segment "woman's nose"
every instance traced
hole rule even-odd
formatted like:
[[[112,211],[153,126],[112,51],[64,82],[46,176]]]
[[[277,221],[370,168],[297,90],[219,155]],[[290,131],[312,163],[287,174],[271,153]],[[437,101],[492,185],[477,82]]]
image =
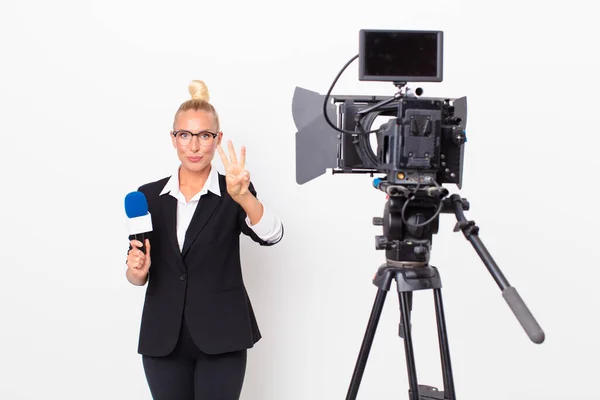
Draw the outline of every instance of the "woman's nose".
[[[199,138],[195,136],[193,136],[189,146],[192,151],[196,152],[199,150],[200,146],[199,142]]]

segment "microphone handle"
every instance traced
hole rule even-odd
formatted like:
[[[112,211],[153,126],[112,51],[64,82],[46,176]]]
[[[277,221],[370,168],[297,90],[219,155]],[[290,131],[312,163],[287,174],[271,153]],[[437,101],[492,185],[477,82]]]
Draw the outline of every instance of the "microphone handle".
[[[139,233],[133,234],[129,236],[129,240],[135,240],[139,241],[143,244],[142,245],[139,249],[145,254],[146,254],[145,241],[149,236],[149,232],[142,232],[144,233]]]

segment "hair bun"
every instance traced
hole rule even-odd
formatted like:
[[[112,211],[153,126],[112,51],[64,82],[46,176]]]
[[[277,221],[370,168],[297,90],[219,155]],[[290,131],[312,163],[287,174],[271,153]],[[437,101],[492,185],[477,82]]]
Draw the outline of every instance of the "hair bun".
[[[188,90],[192,98],[192,99],[196,99],[201,100],[208,102],[210,97],[209,92],[206,85],[203,81],[199,80],[194,80],[189,83]]]

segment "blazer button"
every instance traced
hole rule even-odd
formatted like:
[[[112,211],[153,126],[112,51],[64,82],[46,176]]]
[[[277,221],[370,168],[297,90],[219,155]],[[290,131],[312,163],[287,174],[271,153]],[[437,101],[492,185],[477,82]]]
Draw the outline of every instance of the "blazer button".
[[[186,279],[186,275],[184,274],[180,276],[180,280],[183,281],[187,280]]]

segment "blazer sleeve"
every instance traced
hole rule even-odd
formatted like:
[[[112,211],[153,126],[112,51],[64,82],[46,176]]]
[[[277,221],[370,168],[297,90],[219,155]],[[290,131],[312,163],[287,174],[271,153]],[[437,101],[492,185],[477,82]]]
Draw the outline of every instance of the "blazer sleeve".
[[[247,215],[243,208],[239,205],[239,210],[238,223],[240,224],[241,230],[244,234],[248,236],[254,241],[262,246],[271,246],[279,242],[283,237],[283,225],[278,219],[277,222],[280,226],[281,232],[278,238],[273,241],[269,241],[265,240],[258,236],[254,230],[249,226],[246,220]],[[258,198],[257,193],[252,183],[249,184],[249,190],[254,196]]]

